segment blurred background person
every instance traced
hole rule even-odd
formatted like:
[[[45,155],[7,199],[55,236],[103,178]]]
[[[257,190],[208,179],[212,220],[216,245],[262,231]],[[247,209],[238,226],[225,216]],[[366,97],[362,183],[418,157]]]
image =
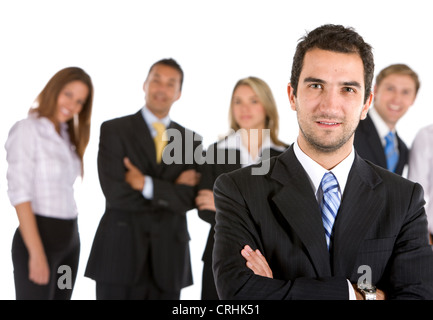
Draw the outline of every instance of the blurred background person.
[[[220,174],[253,164],[270,157],[278,155],[286,149],[287,145],[278,139],[279,119],[277,108],[272,92],[267,83],[256,77],[248,77],[238,81],[233,90],[229,112],[230,133],[223,139],[211,145],[208,149],[206,155],[207,162],[204,164],[196,202],[199,217],[210,224],[210,230],[203,255],[202,300],[218,300],[212,269],[212,252],[214,243],[215,209],[213,190],[213,185],[216,179]]]
[[[397,174],[402,175],[405,167],[408,163],[409,153],[408,147],[398,135],[396,131],[396,126],[398,122],[406,113],[415,101],[420,86],[420,82],[417,74],[411,68],[404,64],[393,64],[380,71],[376,78],[376,82],[374,88],[374,100],[373,105],[370,109],[366,118],[360,122],[355,134],[354,146],[359,155],[365,159],[370,161]]]
[[[424,191],[424,196],[426,203],[425,208],[428,221],[428,229],[430,236],[430,243],[433,243],[433,203],[432,205],[433,197],[433,124],[432,124],[419,130],[413,141],[410,153],[408,177],[412,181],[420,183],[423,187]]]
[[[79,262],[80,242],[77,221],[77,207],[75,202],[73,186],[77,178],[83,175],[83,156],[89,140],[93,95],[93,87],[91,79],[85,71],[76,67],[69,67],[59,71],[50,79],[36,100],[36,106],[30,110],[27,118],[17,122],[11,129],[5,145],[8,165],[7,175],[8,183],[8,196],[18,215],[19,225],[13,238],[12,251],[16,299],[48,299],[71,299]],[[58,268],[63,265],[70,267],[66,271],[65,288],[58,288]]]
[[[98,156],[98,166],[99,180],[106,202],[105,211],[97,228],[84,275],[96,281],[96,300],[179,300],[182,289],[193,283],[189,244],[190,238],[187,225],[187,212],[195,207],[195,200],[199,176],[196,170],[197,165],[193,156],[194,152],[197,148],[202,151],[200,136],[171,119],[170,112],[174,103],[181,97],[184,75],[183,69],[173,58],[159,60],[152,64],[143,85],[145,105],[135,113],[105,121],[101,126]],[[176,161],[170,161],[172,156],[176,157]]]

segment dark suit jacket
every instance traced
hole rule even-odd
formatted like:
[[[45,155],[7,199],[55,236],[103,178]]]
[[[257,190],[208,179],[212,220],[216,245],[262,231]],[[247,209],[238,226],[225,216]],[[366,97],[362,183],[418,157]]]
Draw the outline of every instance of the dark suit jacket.
[[[358,154],[363,158],[372,162],[377,165],[386,169],[387,167],[386,155],[377,130],[371,118],[367,114],[367,119],[361,120],[355,133],[354,146]],[[409,151],[406,145],[397,134],[399,157],[395,173],[402,175],[405,165],[408,163]]]
[[[172,121],[168,129],[177,129],[182,136],[178,136],[175,152],[181,152],[184,158],[182,163],[167,165],[163,162],[157,165],[153,139],[140,111],[135,114],[108,121],[102,124],[101,129],[98,159],[98,168],[100,183],[106,199],[106,210],[100,222],[94,240],[86,270],[85,275],[95,280],[108,283],[132,285],[141,280],[145,264],[149,264],[156,282],[162,290],[175,291],[192,284],[189,244],[190,237],[187,228],[186,212],[194,207],[196,188],[173,183],[183,171],[196,167],[190,152],[185,152],[186,141],[191,143],[192,132]],[[133,190],[125,181],[126,169],[123,164],[123,157],[129,157],[132,163],[143,173],[152,177],[154,186],[154,195],[152,200],[145,199],[140,191]],[[194,145],[189,147],[189,151],[202,145],[194,140]],[[165,151],[169,148],[172,138]]]
[[[213,268],[219,297],[223,299],[348,299],[348,280],[355,284],[364,273],[358,273],[359,267],[367,265],[371,268],[372,283],[386,292],[391,299],[401,299],[420,298],[433,299],[433,252],[428,242],[426,217],[422,190],[420,186],[362,159],[357,154],[349,175],[338,214],[336,218],[332,254],[327,249],[320,209],[306,172],[297,159],[292,147],[281,155],[270,160],[270,173],[264,176],[250,174],[251,168],[245,168],[220,176],[215,183],[214,191],[217,211],[216,218]],[[246,244],[259,249],[266,258],[273,272],[274,279],[254,275],[245,265],[245,261],[239,252]]]

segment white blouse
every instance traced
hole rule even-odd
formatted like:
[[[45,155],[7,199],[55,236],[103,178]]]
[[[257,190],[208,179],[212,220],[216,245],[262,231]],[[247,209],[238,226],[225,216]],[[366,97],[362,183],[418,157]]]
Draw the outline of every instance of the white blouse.
[[[43,216],[62,219],[75,219],[78,214],[74,196],[73,186],[81,171],[81,162],[69,138],[66,124],[61,125],[61,135],[58,134],[53,123],[45,117],[37,117],[37,114],[31,113],[27,118],[17,122],[11,129],[5,145],[8,165],[7,175],[8,185],[8,194],[10,201],[13,206],[21,203],[30,201],[34,213]]]
[[[409,166],[408,179],[421,184],[424,190],[424,195],[426,203],[425,208],[428,220],[428,227],[430,234],[433,234],[433,124],[420,129],[412,143],[409,159]]]
[[[231,133],[224,139],[217,143],[217,149],[235,149],[240,151],[240,163],[242,167],[248,166],[250,165],[259,163],[262,159],[263,154],[261,153],[266,149],[274,149],[283,152],[286,148],[282,146],[278,146],[273,143],[267,130],[269,129],[265,129],[262,132],[262,144],[260,148],[258,148],[257,157],[253,159],[246,146],[242,143],[241,129],[236,132]]]

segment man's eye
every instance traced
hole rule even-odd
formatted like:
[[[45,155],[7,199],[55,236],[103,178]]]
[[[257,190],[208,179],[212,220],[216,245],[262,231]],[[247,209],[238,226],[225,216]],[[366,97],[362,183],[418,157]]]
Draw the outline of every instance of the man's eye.
[[[320,84],[311,84],[310,87],[312,88],[321,89],[322,87],[322,85]]]

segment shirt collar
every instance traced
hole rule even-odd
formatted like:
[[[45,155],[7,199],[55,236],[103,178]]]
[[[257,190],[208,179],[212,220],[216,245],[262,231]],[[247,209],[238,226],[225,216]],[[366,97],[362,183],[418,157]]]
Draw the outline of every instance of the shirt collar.
[[[51,134],[56,137],[59,137],[68,142],[70,141],[70,139],[68,131],[68,125],[66,122],[62,122],[59,124],[60,128],[60,133],[57,133],[54,123],[49,119],[48,118],[43,116],[39,116],[39,112],[33,111],[35,112],[29,112],[28,115],[29,118],[33,119],[39,123],[41,128],[48,134]]]
[[[241,150],[244,147],[246,151],[246,147],[244,146],[243,146],[240,132],[239,130],[236,132],[234,132],[230,134],[224,139],[219,142],[217,146],[218,148],[233,149]],[[286,150],[285,149],[284,147],[276,145],[271,139],[269,134],[265,134],[263,137],[262,145],[260,149],[262,150],[265,149],[274,149],[282,151]]]
[[[390,130],[388,126],[375,109],[374,107],[370,108],[370,109],[368,113],[375,126],[376,129],[384,145],[385,143],[385,136],[391,131],[395,134],[395,130],[394,130]]]
[[[152,124],[156,122],[160,122],[165,125],[166,129],[169,126],[171,121],[169,115],[161,119],[157,117],[149,110],[147,106],[144,106],[141,111],[143,117],[153,137],[154,136],[156,135],[156,131],[153,127]]]
[[[352,150],[348,156],[336,166],[332,170],[328,170],[324,168],[312,159],[302,151],[296,141],[294,144],[294,149],[295,155],[309,176],[310,182],[313,188],[316,196],[319,189],[322,178],[325,173],[331,171],[337,179],[339,186],[341,195],[343,194],[347,181],[349,173],[354,161],[355,157],[354,149],[352,146]]]
[[[276,145],[271,139],[269,134],[264,135],[261,147],[258,153],[258,157],[254,160],[252,159],[246,146],[242,142],[242,138],[239,129],[237,132],[233,132],[224,139],[217,143],[217,149],[232,149],[239,150],[241,158],[240,161],[241,165],[244,166],[252,164],[257,163],[261,160],[263,150],[268,149],[273,149],[283,151],[286,149],[284,147]]]

